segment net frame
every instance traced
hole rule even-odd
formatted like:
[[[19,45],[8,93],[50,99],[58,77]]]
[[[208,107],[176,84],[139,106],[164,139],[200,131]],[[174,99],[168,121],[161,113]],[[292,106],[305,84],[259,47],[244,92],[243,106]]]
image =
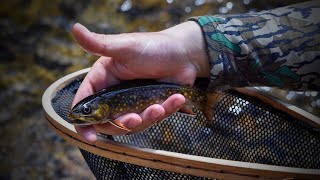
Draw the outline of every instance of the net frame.
[[[50,102],[57,92],[70,82],[85,75],[89,70],[89,68],[68,75],[58,80],[49,87],[44,94],[42,101],[44,109],[44,113],[50,125],[58,134],[69,142],[80,148],[103,157],[123,162],[151,168],[203,177],[214,178],[240,179],[265,178],[307,178],[320,178],[320,169],[311,169],[287,167],[244,162],[235,161],[204,157],[172,152],[139,147],[117,142],[103,138],[101,138],[94,144],[89,144],[80,136],[75,131],[74,126],[68,123],[59,116],[54,110]],[[277,100],[258,93],[253,89],[239,89],[238,91],[242,93],[257,97],[276,108],[281,110],[306,122],[316,128],[320,127],[319,119],[300,109],[290,105],[281,103]]]

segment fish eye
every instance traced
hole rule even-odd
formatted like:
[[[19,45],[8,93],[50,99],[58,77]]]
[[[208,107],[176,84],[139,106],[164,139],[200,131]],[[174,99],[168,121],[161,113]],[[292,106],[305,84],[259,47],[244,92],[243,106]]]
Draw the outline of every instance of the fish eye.
[[[92,110],[91,109],[90,107],[86,106],[85,105],[82,109],[83,113],[88,114],[90,114]]]

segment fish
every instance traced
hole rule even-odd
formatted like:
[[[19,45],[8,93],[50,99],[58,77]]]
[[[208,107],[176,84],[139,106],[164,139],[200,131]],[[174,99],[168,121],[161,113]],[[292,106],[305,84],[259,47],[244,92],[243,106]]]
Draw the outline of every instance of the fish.
[[[108,122],[122,129],[129,130],[116,118],[128,113],[140,113],[152,104],[160,104],[173,94],[182,94],[186,99],[185,104],[178,111],[194,117],[193,107],[197,108],[202,111],[209,121],[212,121],[213,115],[213,105],[217,98],[217,93],[208,93],[198,88],[148,80],[129,80],[102,90],[92,95],[85,98],[76,104],[69,112],[69,117],[68,122],[74,125],[78,125],[82,126],[96,124],[106,123]]]

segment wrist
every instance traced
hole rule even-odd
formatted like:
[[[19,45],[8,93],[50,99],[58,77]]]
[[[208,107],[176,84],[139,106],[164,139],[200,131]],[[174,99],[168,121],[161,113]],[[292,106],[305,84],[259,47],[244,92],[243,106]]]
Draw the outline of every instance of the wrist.
[[[165,30],[162,32],[166,32],[168,34],[183,46],[185,50],[185,55],[187,60],[196,68],[197,72],[197,77],[210,77],[210,70],[208,56],[206,50],[205,40],[200,26],[195,22],[193,21],[188,21],[178,25]]]

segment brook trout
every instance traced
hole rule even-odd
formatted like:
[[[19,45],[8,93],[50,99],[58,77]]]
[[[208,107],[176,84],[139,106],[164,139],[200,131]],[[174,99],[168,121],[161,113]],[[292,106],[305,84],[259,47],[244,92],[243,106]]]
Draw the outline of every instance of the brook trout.
[[[192,108],[195,107],[204,112],[208,120],[212,120],[213,116],[212,102],[209,100],[215,100],[213,93],[209,94],[199,89],[190,87],[152,81],[143,81],[139,83],[134,80],[119,84],[103,90],[93,95],[87,97],[75,105],[71,110],[69,114],[69,123],[76,125],[86,125],[109,122],[121,128],[125,128],[120,122],[116,120],[119,116],[129,113],[140,113],[152,104],[160,104],[166,100],[170,96],[177,93],[181,94],[186,98],[186,102],[180,110],[181,112],[194,115]],[[211,98],[207,96],[211,94]]]

